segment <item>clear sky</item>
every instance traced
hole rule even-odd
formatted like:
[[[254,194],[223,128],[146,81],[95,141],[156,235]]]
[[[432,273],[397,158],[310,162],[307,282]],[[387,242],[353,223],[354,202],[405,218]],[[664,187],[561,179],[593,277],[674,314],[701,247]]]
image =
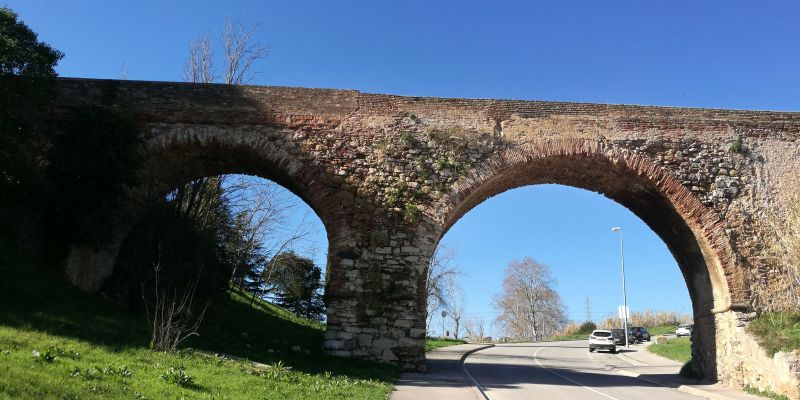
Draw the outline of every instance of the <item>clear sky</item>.
[[[527,99],[680,106],[800,111],[800,1],[539,1],[407,1],[403,2],[353,1],[115,1],[5,0],[4,4],[13,9],[42,39],[67,54],[57,69],[62,76],[119,78],[124,67],[127,79],[179,81],[190,41],[208,31],[216,39],[226,16],[262,24],[254,39],[271,47],[271,55],[257,66],[259,73],[251,84],[358,89],[367,92],[430,96]],[[691,310],[686,289],[674,260],[658,237],[626,209],[597,194],[559,186],[537,186],[513,190],[482,203],[456,224],[443,240],[460,252],[457,262],[468,276],[462,280],[469,297],[469,312],[492,318],[491,295],[500,289],[503,268],[511,259],[530,256],[551,266],[571,318],[583,320],[585,299],[589,296],[596,319],[612,311],[621,300],[617,236],[611,234],[611,226],[624,227],[630,308]],[[316,243],[324,243],[324,232],[317,222]]]

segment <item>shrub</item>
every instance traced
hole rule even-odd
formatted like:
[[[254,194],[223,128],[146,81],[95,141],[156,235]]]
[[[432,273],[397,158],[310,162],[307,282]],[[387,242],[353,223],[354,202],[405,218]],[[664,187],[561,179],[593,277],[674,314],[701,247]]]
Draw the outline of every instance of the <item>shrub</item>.
[[[747,330],[751,333],[755,335],[760,344],[767,352],[771,356],[780,351],[796,350],[800,348],[800,313],[776,312],[762,314],[748,324]]]
[[[589,334],[593,331],[597,329],[597,325],[593,322],[591,321],[587,321],[580,325],[580,326],[577,333],[584,334]]]
[[[743,150],[743,143],[741,139],[742,138],[737,138],[735,141],[731,142],[730,147],[729,145],[729,150],[734,153],[741,153]]]
[[[191,387],[195,386],[195,384],[192,376],[188,375],[185,370],[185,367],[181,365],[182,366],[174,367],[170,368],[165,374],[160,375],[161,379],[169,383],[175,384],[184,387]]]
[[[420,209],[415,204],[411,203],[406,203],[404,209],[404,217],[407,222],[416,222],[419,217],[421,213]]]
[[[702,378],[702,374],[695,370],[692,363],[692,360],[689,360],[682,366],[679,372],[679,376],[689,379],[697,380]]]

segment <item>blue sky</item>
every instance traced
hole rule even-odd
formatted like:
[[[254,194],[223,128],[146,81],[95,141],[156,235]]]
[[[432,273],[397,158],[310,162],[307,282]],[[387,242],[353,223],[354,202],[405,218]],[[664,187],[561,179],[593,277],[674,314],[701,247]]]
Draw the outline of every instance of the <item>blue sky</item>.
[[[358,89],[369,92],[427,96],[501,98],[793,111],[800,111],[800,3],[794,1],[552,1],[445,1],[365,2],[345,1],[152,1],[122,2],[104,1],[4,1],[45,41],[67,54],[57,69],[62,76],[119,78],[123,65],[128,79],[180,81],[189,41],[209,31],[215,39],[227,16],[262,23],[255,40],[271,47],[271,55],[256,67],[260,71],[251,84]],[[457,262],[468,276],[462,280],[469,297],[469,312],[491,318],[490,298],[499,289],[504,266],[512,259],[529,255],[551,266],[572,319],[583,319],[585,298],[589,297],[597,318],[613,310],[620,301],[618,241],[609,228],[619,225],[625,229],[630,308],[691,310],[688,295],[675,262],[659,238],[626,209],[599,195],[577,189],[555,186],[536,186],[514,190],[488,200],[463,217],[443,239],[460,252]],[[316,243],[325,243],[323,228],[317,225]]]

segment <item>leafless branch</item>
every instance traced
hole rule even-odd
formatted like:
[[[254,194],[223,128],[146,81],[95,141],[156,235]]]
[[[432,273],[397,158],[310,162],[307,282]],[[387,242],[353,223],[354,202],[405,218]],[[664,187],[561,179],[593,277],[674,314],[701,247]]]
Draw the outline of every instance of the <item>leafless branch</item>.
[[[253,36],[260,24],[245,26],[243,22],[239,21],[235,21],[230,18],[226,20],[222,35],[222,41],[226,59],[225,83],[236,85],[245,84],[251,80],[250,69],[257,60],[265,58],[269,54],[270,48],[252,43]]]
[[[213,71],[213,47],[211,41],[210,36],[208,33],[195,40],[190,44],[189,53],[189,58],[184,68],[184,80],[188,82],[203,83],[210,83],[214,82],[216,78]]]
[[[190,337],[196,335],[211,301],[205,303],[198,313],[194,303],[197,284],[197,280],[185,288],[179,293],[177,288],[170,288],[162,287],[160,280],[160,273],[163,268],[160,261],[160,250],[159,259],[153,266],[154,276],[151,287],[147,282],[142,282],[142,297],[144,301],[147,318],[151,331],[151,340],[150,345],[153,350],[164,351],[175,351],[180,344]],[[197,274],[199,280],[201,274]]]

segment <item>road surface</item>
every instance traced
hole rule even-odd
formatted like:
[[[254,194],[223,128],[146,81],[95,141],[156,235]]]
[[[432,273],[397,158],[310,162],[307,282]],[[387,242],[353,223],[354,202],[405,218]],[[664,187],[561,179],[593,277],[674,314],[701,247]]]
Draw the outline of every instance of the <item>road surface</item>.
[[[540,343],[500,345],[477,352],[467,358],[466,367],[482,387],[485,393],[491,400],[540,399],[620,400],[635,399],[671,400],[690,399],[696,400],[700,398],[686,393],[611,372],[604,365],[623,362],[617,356],[606,351],[588,353],[588,341],[565,341]]]

